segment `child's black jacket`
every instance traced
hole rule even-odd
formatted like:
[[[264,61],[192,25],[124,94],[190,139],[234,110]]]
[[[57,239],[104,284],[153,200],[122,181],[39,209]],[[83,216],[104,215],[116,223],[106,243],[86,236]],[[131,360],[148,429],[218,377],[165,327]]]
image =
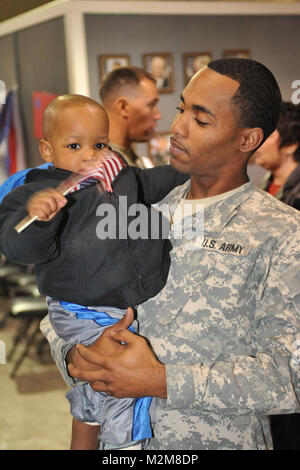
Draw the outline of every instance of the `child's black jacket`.
[[[170,264],[170,256],[171,242],[167,239],[132,239],[124,236],[124,225],[128,216],[128,224],[138,217],[119,212],[120,196],[127,196],[127,209],[136,203],[146,204],[150,231],[150,205],[162,200],[175,186],[182,184],[189,178],[168,166],[164,166],[147,170],[131,167],[124,168],[113,182],[113,193],[101,193],[95,184],[67,196],[69,203],[49,222],[35,222],[19,234],[13,228],[27,215],[26,203],[33,193],[47,187],[56,187],[70,175],[69,171],[50,167],[46,170],[32,170],[27,174],[26,184],[18,187],[6,196],[0,207],[0,251],[9,261],[21,264],[34,264],[40,293],[61,300],[89,306],[102,305],[122,308],[133,307],[156,295],[162,288],[166,281]],[[105,207],[115,210],[116,233],[118,234],[121,222],[122,239],[98,239],[97,228],[100,221],[108,220],[108,213],[102,212]],[[100,206],[105,203],[111,206]]]

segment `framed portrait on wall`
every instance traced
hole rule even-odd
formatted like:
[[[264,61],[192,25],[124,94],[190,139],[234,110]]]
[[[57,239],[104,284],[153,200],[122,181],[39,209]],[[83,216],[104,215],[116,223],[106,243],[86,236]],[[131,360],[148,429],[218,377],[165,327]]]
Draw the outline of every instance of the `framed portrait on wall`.
[[[148,156],[154,166],[169,164],[170,160],[170,155],[169,151],[171,132],[161,131],[163,132],[156,132],[154,136],[149,140],[148,145]]]
[[[99,55],[98,57],[99,73],[99,77],[100,83],[102,83],[106,76],[112,71],[120,67],[125,67],[129,65],[130,65],[130,56],[127,54],[117,54],[113,55],[111,54],[109,55]]]
[[[143,54],[143,65],[144,69],[151,73],[154,77],[156,79],[157,87],[160,93],[172,93],[174,90],[174,65],[173,58],[172,54],[168,53],[153,53],[149,54]]]
[[[193,75],[203,67],[207,65],[212,59],[212,54],[209,52],[200,52],[198,53],[184,53],[183,56],[184,79],[184,85],[186,86],[189,81]]]
[[[223,57],[226,58],[245,58],[249,59],[251,58],[251,54],[250,50],[246,49],[232,49],[230,50],[224,50],[223,53]]]

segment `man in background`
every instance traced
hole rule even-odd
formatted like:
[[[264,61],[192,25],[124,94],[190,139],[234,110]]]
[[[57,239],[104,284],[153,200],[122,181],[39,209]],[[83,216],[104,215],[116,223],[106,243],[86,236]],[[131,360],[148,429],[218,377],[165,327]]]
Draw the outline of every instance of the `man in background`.
[[[134,66],[129,67],[121,67],[111,72],[106,78],[100,88],[100,97],[109,117],[110,127],[109,135],[111,147],[122,154],[129,164],[145,168],[145,164],[142,158],[138,157],[132,147],[134,143],[140,143],[149,141],[154,134],[157,121],[162,118],[158,108],[159,95],[155,79],[149,72]]]

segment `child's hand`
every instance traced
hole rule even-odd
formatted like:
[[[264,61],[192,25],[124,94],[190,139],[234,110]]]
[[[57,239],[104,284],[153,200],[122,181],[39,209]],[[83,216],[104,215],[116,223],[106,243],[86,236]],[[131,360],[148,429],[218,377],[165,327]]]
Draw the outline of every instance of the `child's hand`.
[[[66,205],[67,200],[60,192],[53,188],[47,188],[36,193],[30,198],[27,204],[26,208],[28,213],[31,217],[38,216],[39,220],[46,221],[50,221],[57,213],[60,209]]]

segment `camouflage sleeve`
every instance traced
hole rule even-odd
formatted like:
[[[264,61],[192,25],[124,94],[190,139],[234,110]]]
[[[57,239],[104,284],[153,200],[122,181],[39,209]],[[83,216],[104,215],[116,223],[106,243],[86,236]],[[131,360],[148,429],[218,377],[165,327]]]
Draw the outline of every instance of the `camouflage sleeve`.
[[[148,204],[152,204],[160,202],[165,197],[176,187],[184,184],[188,180],[190,179],[190,175],[181,173],[169,165],[163,165],[143,170],[135,166],[134,171],[140,184],[139,185],[139,196],[142,201]]]
[[[59,370],[63,378],[67,385],[71,387],[75,384],[75,380],[70,377],[67,370],[65,359],[68,352],[74,344],[69,343],[65,341],[61,338],[57,336],[51,324],[49,318],[49,314],[41,321],[40,326],[41,332],[48,341],[50,346],[53,359],[56,363]]]
[[[300,246],[299,235],[294,234],[284,240],[279,240],[278,249],[274,254],[264,288],[257,301],[252,330],[248,333],[251,346],[251,355],[234,357],[230,362],[220,361],[184,366],[176,364],[166,365],[168,398],[160,404],[166,409],[189,408],[197,408],[204,411],[220,413],[227,415],[238,415],[256,412],[267,414],[291,413],[299,410],[300,390]]]

